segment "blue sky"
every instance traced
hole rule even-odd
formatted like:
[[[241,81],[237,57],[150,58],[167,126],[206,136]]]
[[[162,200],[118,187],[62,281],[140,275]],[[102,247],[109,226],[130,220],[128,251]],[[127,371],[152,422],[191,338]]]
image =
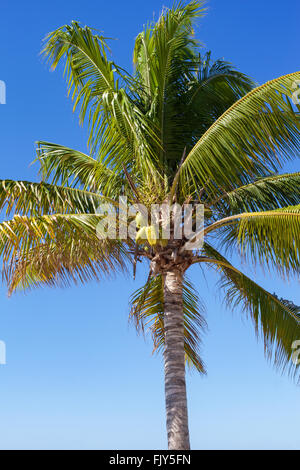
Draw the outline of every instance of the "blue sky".
[[[44,289],[7,298],[5,286],[0,287],[0,339],[7,344],[7,364],[0,366],[0,449],[158,449],[166,447],[162,363],[161,357],[151,355],[151,342],[137,336],[132,326],[128,325],[128,295],[143,283],[146,271],[140,267],[136,281],[129,277],[61,290]],[[37,139],[55,142],[83,150],[86,150],[86,131],[79,127],[66,94],[66,87],[60,71],[50,72],[39,55],[42,38],[50,31],[74,19],[104,31],[105,35],[118,39],[111,43],[114,60],[130,69],[134,39],[145,23],[161,10],[162,4],[159,0],[141,1],[64,0],[18,2],[2,0],[0,8],[0,78],[7,84],[7,105],[0,105],[0,178],[28,179],[37,181],[37,165],[29,166],[35,156],[34,143]],[[230,312],[224,308],[212,274],[204,279],[199,269],[193,268],[190,275],[207,306],[208,333],[203,340],[203,355],[209,374],[203,378],[195,373],[188,373],[189,411],[192,449],[268,448],[299,449],[300,391],[287,377],[281,377],[265,362],[262,344],[257,343],[252,326],[240,311]],[[210,0],[207,17],[199,23],[196,34],[216,58],[223,57],[260,83],[299,69],[298,51],[299,5],[294,1],[255,0],[251,2]],[[297,280],[286,283],[273,276],[251,271],[252,275],[268,289],[300,305],[299,284]],[[294,162],[285,169],[299,171],[299,162]]]

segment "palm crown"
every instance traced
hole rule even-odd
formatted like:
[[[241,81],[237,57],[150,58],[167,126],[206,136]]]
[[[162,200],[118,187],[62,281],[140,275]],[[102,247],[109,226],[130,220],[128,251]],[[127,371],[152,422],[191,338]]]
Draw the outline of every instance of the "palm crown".
[[[291,99],[293,82],[300,79],[300,72],[285,75],[259,86],[224,60],[211,61],[210,53],[202,54],[192,32],[195,19],[205,13],[202,3],[194,1],[188,4],[179,4],[163,12],[156,23],[148,25],[136,38],[133,56],[134,72],[130,74],[111,61],[106,39],[76,22],[62,27],[47,36],[44,53],[54,68],[63,60],[70,94],[74,101],[74,109],[79,109],[80,121],[89,123],[89,154],[47,142],[38,142],[38,158],[43,182],[1,181],[0,208],[6,207],[7,214],[14,212],[13,218],[0,224],[0,249],[4,262],[3,271],[11,292],[19,287],[23,289],[46,284],[54,286],[76,281],[84,282],[116,270],[126,270],[131,263],[145,259],[150,261],[149,277],[144,287],[133,293],[131,314],[139,328],[148,323],[153,334],[155,348],[163,348],[168,359],[166,313],[169,309],[166,280],[169,272],[178,272],[179,296],[182,300],[183,341],[185,358],[201,372],[205,370],[198,351],[200,333],[205,324],[195,289],[185,274],[188,267],[198,262],[219,272],[228,303],[234,307],[240,304],[253,321],[258,335],[263,337],[267,355],[278,367],[297,373],[291,358],[293,341],[300,338],[299,310],[296,306],[269,293],[231,264],[225,257],[227,251],[234,251],[254,263],[262,264],[284,276],[298,273],[300,264],[299,239],[300,215],[300,173],[278,174],[282,165],[296,155],[299,141],[299,118]],[[102,216],[97,213],[98,205],[104,202],[116,204],[120,195],[127,195],[129,203],[141,203],[148,207],[154,203],[203,204],[205,217],[204,229],[205,241],[201,249],[190,252],[185,249],[186,240],[170,239],[164,244],[146,237],[140,244],[131,239],[99,239],[96,228]],[[186,441],[172,446],[189,446]]]

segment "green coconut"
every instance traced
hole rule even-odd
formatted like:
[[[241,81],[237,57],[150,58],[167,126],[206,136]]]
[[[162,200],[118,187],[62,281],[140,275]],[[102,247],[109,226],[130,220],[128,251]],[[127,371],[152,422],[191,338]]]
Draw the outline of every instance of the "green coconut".
[[[146,228],[147,227],[143,226],[138,231],[136,235],[136,243],[139,244],[145,243],[145,242],[147,238]]]
[[[135,219],[136,224],[137,228],[141,228],[147,225],[147,221],[146,219],[141,212],[137,212]]]
[[[156,230],[154,225],[149,225],[151,226],[146,227],[146,231],[147,239],[149,243],[151,246],[155,246],[158,242],[157,236],[156,234]]]

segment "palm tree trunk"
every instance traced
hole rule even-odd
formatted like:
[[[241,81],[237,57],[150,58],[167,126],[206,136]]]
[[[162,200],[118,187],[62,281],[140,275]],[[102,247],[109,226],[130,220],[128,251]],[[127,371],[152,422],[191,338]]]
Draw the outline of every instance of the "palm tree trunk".
[[[165,364],[165,391],[166,413],[168,440],[168,448],[171,450],[181,450],[190,449],[188,422],[185,370],[184,335],[183,314],[182,285],[182,274],[178,271],[173,270],[164,274],[164,318],[165,340],[164,360]]]

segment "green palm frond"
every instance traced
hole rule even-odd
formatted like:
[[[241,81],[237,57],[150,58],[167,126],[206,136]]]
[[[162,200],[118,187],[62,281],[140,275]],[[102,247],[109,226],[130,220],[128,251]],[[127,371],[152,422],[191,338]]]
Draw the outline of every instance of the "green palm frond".
[[[101,274],[106,274],[126,269],[126,264],[130,262],[131,256],[125,248],[127,242],[109,238],[99,239],[97,232],[97,226],[103,216],[96,214],[81,214],[54,214],[31,217],[16,215],[11,220],[0,223],[0,255],[3,261],[2,272],[11,293],[17,288],[26,289],[44,284],[49,285],[66,285],[72,281],[78,281],[85,282],[91,278],[98,279]]]
[[[209,265],[217,270],[221,276],[221,281],[219,285],[220,291],[225,291],[225,297],[228,307],[234,310],[238,307],[242,307],[242,311],[246,313],[253,322],[257,337],[264,340],[265,353],[268,359],[274,363],[275,367],[283,372],[287,372],[294,376],[299,376],[299,370],[292,361],[292,356],[293,352],[292,345],[294,341],[300,339],[300,307],[299,307],[284,299],[280,299],[275,295],[268,292],[245,275],[233,266],[216,250],[207,243],[204,246],[204,252],[207,257],[206,261]]]
[[[189,152],[193,147],[212,124],[229,108],[239,99],[249,92],[254,88],[255,84],[250,78],[236,70],[232,64],[220,59],[212,62],[211,57],[211,51],[197,57],[188,77],[189,82],[186,93],[182,102],[181,113],[184,113],[184,124],[186,128],[186,137],[185,141]]]
[[[53,184],[60,184],[74,187],[79,186],[94,192],[100,192],[110,197],[120,194],[122,187],[126,182],[123,174],[115,170],[111,170],[104,164],[90,156],[84,153],[58,144],[40,141],[42,142],[38,142],[37,159],[40,165],[40,174],[45,181],[50,179]]]
[[[250,178],[264,176],[271,171],[275,171],[296,154],[299,142],[300,121],[291,104],[292,86],[295,80],[300,79],[300,72],[295,72],[270,81],[254,89],[235,103],[221,115],[203,135],[187,156],[180,169],[180,179],[183,192],[186,181],[193,181],[195,191],[204,186],[215,194],[222,193],[248,183]]]
[[[237,99],[235,98],[243,96],[254,88],[255,84],[249,77],[235,69],[232,64],[223,59],[219,59],[212,62],[211,57],[211,50],[203,54],[198,56],[191,73],[190,78],[190,88],[188,93],[189,97],[189,107],[193,107],[198,105],[209,97],[210,99],[208,110],[200,110],[205,113],[206,111],[214,112],[219,115],[223,114]],[[218,105],[223,112],[215,112]],[[223,94],[227,88],[227,94]],[[231,90],[231,96],[228,95]]]
[[[74,110],[80,105],[80,121],[83,122],[87,116],[89,122],[90,132],[89,142],[93,151],[102,145],[101,152],[115,166],[120,168],[120,163],[127,165],[136,163],[142,171],[155,171],[152,162],[155,158],[153,150],[153,144],[158,142],[156,135],[147,118],[127,92],[126,82],[130,77],[126,74],[126,80],[122,80],[123,76],[121,69],[114,63],[108,59],[108,50],[105,38],[96,34],[87,26],[81,27],[78,22],[73,21],[71,25],[66,25],[59,28],[46,37],[46,44],[43,52],[54,69],[63,58],[66,64],[65,68],[69,90],[74,102]],[[136,83],[131,79],[132,86]]]
[[[59,237],[34,246],[28,249],[24,252],[20,251],[6,263],[4,273],[8,287],[8,292],[10,296],[15,290],[21,289],[23,291],[42,286],[57,287],[63,287],[68,286],[72,283],[85,283],[91,280],[96,280],[98,281],[104,277],[109,277],[118,272],[126,272],[130,258],[124,245],[120,241],[110,239],[100,240],[93,239],[83,233],[79,239],[77,236],[70,237],[67,232],[65,238]]]
[[[224,218],[208,226],[205,230],[205,234],[214,233],[217,229],[221,229],[222,241],[223,247],[227,249],[236,247],[243,256],[249,257],[254,262],[260,262],[265,266],[273,268],[282,274],[299,273],[300,263],[300,205],[277,209],[272,211],[242,213]]]
[[[97,230],[99,222],[103,219],[103,215],[99,214],[81,214],[50,214],[32,217],[16,215],[11,220],[0,223],[0,256],[2,256],[4,265],[4,272],[11,269],[14,264],[15,260],[21,257],[25,258],[30,254],[32,250],[38,249],[42,246],[53,243],[61,246],[69,240],[75,243],[83,238],[88,238],[93,247],[102,241]]]
[[[0,180],[0,211],[4,209],[8,217],[12,212],[22,215],[39,215],[55,213],[95,213],[101,203],[112,202],[111,200],[101,195],[81,189],[64,186],[55,185],[42,182],[38,183],[25,181]]]
[[[157,22],[146,26],[143,32],[139,34],[136,40],[134,52],[134,61],[136,75],[142,87],[140,95],[142,105],[146,113],[159,130],[161,147],[158,155],[167,179],[169,175],[169,167],[170,160],[174,159],[174,153],[179,161],[185,144],[184,140],[178,140],[178,125],[185,123],[181,116],[180,99],[187,86],[187,76],[192,66],[194,69],[195,50],[197,42],[193,36],[193,27],[195,19],[204,15],[205,9],[202,1],[193,1],[187,4],[180,1],[169,9],[165,8]]]
[[[133,60],[135,67],[136,75],[142,88],[145,105],[151,105],[156,98],[157,105],[160,109],[160,122],[162,123],[164,111],[165,98],[167,97],[167,90],[170,85],[183,78],[183,72],[187,72],[190,68],[190,63],[194,58],[194,52],[197,42],[194,37],[193,30],[195,19],[203,16],[205,12],[204,1],[192,1],[187,4],[179,2],[169,9],[165,8],[156,23],[154,22],[147,25],[141,33],[137,36],[134,49]]]
[[[295,173],[272,175],[265,178],[261,178],[254,182],[240,187],[221,196],[214,200],[205,202],[211,207],[216,208],[221,214],[228,215],[237,214],[243,212],[271,210],[283,207],[300,204],[300,172]]]
[[[138,331],[143,331],[146,325],[151,332],[154,344],[154,350],[160,350],[164,344],[164,321],[163,316],[164,312],[163,301],[163,283],[161,275],[149,278],[145,285],[136,291],[131,297],[131,303],[132,307],[130,317],[135,323]],[[195,367],[200,373],[205,373],[205,368],[199,353],[199,346],[201,335],[207,326],[203,316],[204,310],[203,305],[199,303],[199,298],[195,289],[189,280],[185,278],[183,284],[183,299],[184,321],[185,349],[186,359],[188,364]]]

